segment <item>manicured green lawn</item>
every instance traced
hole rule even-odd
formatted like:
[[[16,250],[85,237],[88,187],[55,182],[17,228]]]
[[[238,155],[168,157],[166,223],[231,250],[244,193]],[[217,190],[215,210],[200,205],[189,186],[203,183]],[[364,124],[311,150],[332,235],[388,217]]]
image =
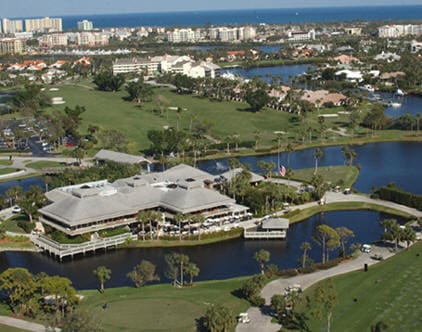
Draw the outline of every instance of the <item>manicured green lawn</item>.
[[[0,159],[0,165],[3,166],[8,166],[12,165],[13,161],[12,160]]]
[[[20,170],[15,168],[5,167],[7,168],[0,168],[0,175],[10,174],[11,173],[17,172]]]
[[[61,167],[63,166],[61,163],[52,161],[37,161],[35,162],[30,162],[26,164],[26,166],[35,169],[39,169],[48,168]]]
[[[20,220],[18,219],[12,218],[14,219],[8,219],[1,222],[2,225],[4,226],[6,231],[14,232],[17,233],[25,233],[25,232],[22,228],[18,227],[17,222]]]
[[[104,294],[94,291],[81,291],[85,297],[80,307],[92,310],[94,315],[101,321],[107,331],[196,331],[196,320],[202,317],[207,307],[211,304],[222,304],[230,308],[235,315],[246,310],[248,306],[247,302],[238,298],[231,294],[232,291],[239,288],[245,278],[196,283],[193,288],[177,289],[168,284],[148,286],[139,289],[126,287],[122,288],[106,289]],[[101,309],[104,303],[108,304],[107,310]]]
[[[318,167],[317,174],[322,176],[325,182],[331,182],[333,186],[337,184],[342,180],[344,184],[342,185],[345,187],[351,187],[358,177],[359,175],[359,171],[357,167],[353,166],[330,166],[326,167]],[[307,169],[293,170],[293,178],[300,181],[309,183],[314,175],[315,168],[309,168]]]
[[[422,308],[421,304],[422,294],[422,243],[420,242],[409,249],[390,259],[370,267],[368,272],[358,271],[334,278],[333,282],[337,293],[338,302],[333,313],[332,331],[369,331],[370,326],[381,320],[388,325],[387,331],[421,331],[422,321]],[[322,324],[312,319],[310,325],[310,331],[321,331]],[[305,292],[305,296],[310,294],[315,286]]]

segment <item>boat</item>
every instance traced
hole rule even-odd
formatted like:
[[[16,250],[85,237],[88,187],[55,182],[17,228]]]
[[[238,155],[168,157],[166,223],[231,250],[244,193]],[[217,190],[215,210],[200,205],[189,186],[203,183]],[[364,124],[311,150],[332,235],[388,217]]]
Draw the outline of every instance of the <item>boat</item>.
[[[359,89],[370,92],[375,92],[375,87],[374,89],[371,85],[367,84],[368,85],[360,86]]]
[[[398,88],[395,92],[395,95],[398,96],[404,96],[405,95],[403,91],[402,90]]]
[[[390,101],[389,106],[394,108],[398,108],[402,106],[402,104],[398,102],[391,102]]]

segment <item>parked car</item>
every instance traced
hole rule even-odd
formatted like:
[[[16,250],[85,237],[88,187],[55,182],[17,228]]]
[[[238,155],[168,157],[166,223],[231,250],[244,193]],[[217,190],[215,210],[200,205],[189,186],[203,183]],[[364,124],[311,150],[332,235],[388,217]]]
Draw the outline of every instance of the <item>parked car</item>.
[[[22,209],[17,205],[12,208],[12,213],[17,214],[22,212]]]
[[[382,255],[380,254],[375,254],[371,256],[371,260],[372,259],[380,261],[384,259]]]
[[[370,253],[371,251],[371,245],[367,244],[363,244],[361,247],[361,251],[365,253]]]

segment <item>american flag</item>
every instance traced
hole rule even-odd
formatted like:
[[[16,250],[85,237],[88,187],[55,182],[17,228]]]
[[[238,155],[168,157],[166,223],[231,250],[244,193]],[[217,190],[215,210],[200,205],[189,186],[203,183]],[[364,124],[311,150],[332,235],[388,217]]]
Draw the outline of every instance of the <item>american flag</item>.
[[[284,166],[281,166],[279,169],[279,171],[280,175],[284,177],[286,173],[286,170]]]

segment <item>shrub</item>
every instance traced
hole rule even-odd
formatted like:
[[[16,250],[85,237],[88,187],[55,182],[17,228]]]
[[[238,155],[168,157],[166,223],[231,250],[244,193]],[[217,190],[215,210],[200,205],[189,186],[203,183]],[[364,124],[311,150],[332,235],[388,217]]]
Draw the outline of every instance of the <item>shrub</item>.
[[[265,305],[265,299],[262,297],[258,295],[256,295],[251,298],[252,299],[248,299],[252,306],[261,307]]]
[[[35,224],[27,221],[18,221],[17,224],[17,226],[24,230],[26,234],[27,233],[30,234],[35,227]]]
[[[297,276],[299,273],[298,269],[285,269],[287,270],[283,270],[278,273],[279,277],[280,276],[290,277]]]

